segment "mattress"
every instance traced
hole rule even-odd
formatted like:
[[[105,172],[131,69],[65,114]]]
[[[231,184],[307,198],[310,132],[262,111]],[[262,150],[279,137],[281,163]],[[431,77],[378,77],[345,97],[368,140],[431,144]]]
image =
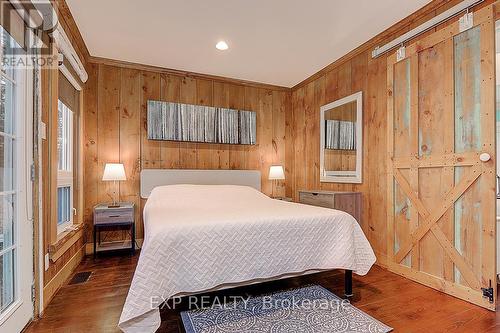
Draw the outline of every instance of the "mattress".
[[[372,249],[357,221],[346,212],[271,199],[251,187],[227,185],[168,185],[154,188],[144,208],[144,241],[136,270],[120,317],[119,326],[124,332],[154,332],[160,325],[158,302],[178,295],[198,293],[227,284],[237,284],[315,270],[348,269],[359,275],[366,275],[376,259]]]

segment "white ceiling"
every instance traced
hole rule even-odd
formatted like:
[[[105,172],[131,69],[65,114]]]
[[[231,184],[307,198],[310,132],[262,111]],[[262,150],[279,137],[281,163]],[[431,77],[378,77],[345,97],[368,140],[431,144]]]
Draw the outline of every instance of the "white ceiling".
[[[290,87],[298,83],[423,6],[431,0],[350,0],[141,0],[66,0],[85,41],[91,55],[101,57],[188,71],[254,81]],[[218,51],[214,45],[220,40],[225,40],[229,45],[229,51]]]

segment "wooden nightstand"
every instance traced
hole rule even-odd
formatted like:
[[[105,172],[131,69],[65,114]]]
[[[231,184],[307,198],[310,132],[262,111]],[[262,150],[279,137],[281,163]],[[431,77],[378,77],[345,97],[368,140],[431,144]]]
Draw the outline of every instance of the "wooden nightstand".
[[[299,190],[299,202],[305,204],[345,211],[351,215],[361,224],[362,210],[362,196],[361,192],[345,192],[329,191]]]
[[[135,254],[135,207],[134,203],[121,202],[119,207],[108,207],[108,204],[100,204],[94,207],[94,226],[93,230],[94,246],[94,258],[98,252],[101,252],[115,250],[130,249],[131,253]],[[126,230],[130,229],[131,233],[131,241],[116,242],[104,245],[101,244],[100,233],[102,229],[109,230]]]

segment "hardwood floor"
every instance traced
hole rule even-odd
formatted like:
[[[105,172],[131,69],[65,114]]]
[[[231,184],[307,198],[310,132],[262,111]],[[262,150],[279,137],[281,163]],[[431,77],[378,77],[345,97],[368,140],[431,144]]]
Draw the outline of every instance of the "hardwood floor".
[[[388,325],[395,328],[394,332],[417,332],[421,333],[440,332],[500,332],[500,315],[438,292],[389,272],[375,265],[366,277],[354,276],[354,295],[352,302],[355,306]],[[93,271],[87,283],[73,285],[65,284],[58,292],[45,311],[43,318],[33,323],[27,328],[26,333],[40,333],[121,332],[116,326],[138,260],[138,255],[133,257],[121,256],[96,258],[86,257],[77,269],[77,272]],[[248,294],[252,295],[296,287],[305,284],[315,283],[324,286],[340,296],[343,291],[343,275],[339,272],[329,272],[246,287],[220,293],[233,295]],[[186,308],[188,304],[181,304],[180,310],[162,310],[162,324],[158,332],[184,332],[178,312]]]

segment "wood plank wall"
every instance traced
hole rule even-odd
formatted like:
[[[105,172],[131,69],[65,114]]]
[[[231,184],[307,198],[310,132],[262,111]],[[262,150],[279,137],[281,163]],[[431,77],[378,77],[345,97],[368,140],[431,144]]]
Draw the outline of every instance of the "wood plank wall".
[[[323,190],[358,191],[363,192],[363,208],[362,227],[377,255],[379,264],[385,265],[386,249],[386,193],[387,189],[386,178],[386,147],[387,111],[386,93],[387,79],[387,56],[382,56],[373,60],[370,53],[375,46],[384,44],[455,5],[461,1],[433,1],[427,6],[400,22],[314,75],[292,88],[292,122],[290,126],[293,130],[292,140],[286,142],[286,151],[293,151],[295,158],[290,162],[293,167],[293,184],[289,184],[295,199],[297,199],[297,191],[303,189],[319,189]],[[319,110],[321,106],[359,91],[363,91],[363,184],[347,184],[319,183]],[[494,2],[485,0],[481,7]],[[416,40],[436,30],[434,29],[416,39]]]
[[[289,91],[251,86],[233,79],[216,78],[170,70],[166,70],[92,57],[87,69],[90,77],[84,92],[85,118],[85,221],[89,236],[92,206],[98,202],[111,200],[112,187],[100,181],[104,162],[121,160],[126,166],[129,179],[120,184],[119,192],[123,200],[131,200],[141,205],[138,195],[140,168],[260,168],[265,176],[270,163],[284,163],[287,179],[275,191],[275,195],[296,196],[299,189],[313,189],[355,190],[364,192],[363,227],[383,265],[386,251],[385,217],[386,169],[385,153],[386,143],[386,56],[371,60],[370,50],[399,36],[460,2],[460,0],[434,0],[426,6],[347,54],[297,85]],[[259,146],[251,147],[184,143],[150,142],[145,139],[145,102],[147,98],[248,109],[259,112]],[[340,184],[319,184],[319,106],[360,90],[364,91],[364,132],[363,185]],[[62,12],[73,24],[72,32],[76,37],[79,33],[67,8]],[[263,190],[271,194],[270,184],[263,180]],[[142,225],[138,222],[138,232],[142,233]],[[489,4],[494,0],[486,0],[481,6]]]
[[[286,168],[292,159],[286,150],[285,141],[292,133],[286,125],[291,123],[291,93],[285,89],[265,88],[189,75],[183,76],[106,64],[91,63],[88,68],[89,78],[84,91],[85,118],[84,135],[85,144],[84,187],[86,192],[84,206],[84,220],[87,226],[87,239],[91,240],[92,208],[96,203],[112,201],[113,190],[119,192],[121,200],[134,202],[136,206],[136,229],[138,238],[143,238],[142,213],[143,202],[139,196],[139,184],[141,168],[243,169],[256,169],[262,171],[262,189],[264,193],[277,196],[284,196],[287,191],[289,195],[293,189],[289,186],[287,190],[283,181],[274,186],[266,179],[270,164],[280,164],[285,166],[290,177],[290,168]],[[147,140],[146,116],[148,99],[242,109],[257,112],[257,145],[252,146],[156,141]],[[121,182],[115,190],[114,184],[100,181],[105,163],[119,161],[124,164],[128,181]]]
[[[39,280],[39,253],[48,254],[49,248],[55,241],[54,233],[57,213],[55,209],[54,199],[55,191],[51,185],[54,175],[50,173],[50,165],[55,153],[54,148],[54,138],[48,135],[46,140],[42,140],[41,151],[41,171],[36,177],[42,179],[41,203],[42,215],[40,221],[36,215],[34,227],[36,237],[43,237],[43,247],[40,252],[35,241],[35,280]],[[85,244],[85,240],[82,236],[78,241],[73,244],[64,254],[55,261],[50,260],[49,265],[43,272],[43,287],[51,286],[50,290],[45,290],[43,303],[47,304],[54,295],[57,289],[65,280],[58,277],[69,274],[68,263],[80,253]],[[51,119],[50,114],[57,111],[57,97],[59,74],[57,70],[42,69],[41,74],[41,86],[42,108],[41,119],[47,126],[47,130],[50,135],[51,127]],[[59,12],[59,21],[83,63],[87,68],[88,51],[64,0],[57,0],[54,2]],[[39,313],[38,302],[41,292],[37,283],[35,283],[35,295],[37,299],[35,313]],[[43,235],[38,235],[38,223],[42,223]]]
[[[383,266],[386,249],[385,224],[386,163],[385,159],[386,135],[386,57],[372,61],[369,53],[372,48],[395,38],[458,3],[461,0],[434,0],[426,6],[305,80],[289,91],[267,87],[258,87],[233,79],[215,78],[201,75],[193,76],[181,71],[169,70],[170,74],[145,66],[124,63],[114,66],[103,64],[108,60],[91,57],[68,7],[64,0],[56,0],[60,14],[60,21],[89,73],[89,80],[84,88],[84,176],[86,240],[90,240],[92,206],[102,200],[109,201],[112,189],[100,181],[104,163],[110,159],[121,160],[127,166],[128,180],[120,185],[120,193],[123,200],[138,201],[140,167],[254,168],[259,167],[266,175],[269,163],[284,163],[287,180],[275,189],[275,195],[295,196],[299,188],[316,188],[363,191],[364,199],[363,227]],[[175,143],[149,143],[144,138],[144,99],[150,96],[169,101],[194,101],[198,104],[245,108],[259,112],[259,132],[264,131],[263,135],[258,135],[259,147],[229,147],[222,145]],[[319,119],[319,106],[359,90],[364,91],[364,182],[360,185],[319,184]],[[48,250],[50,227],[48,180],[48,141],[44,141],[42,149],[42,173],[43,189],[42,200],[44,235],[44,253]],[[44,273],[45,285],[59,274],[82,243],[78,242]],[[42,73],[43,105],[42,120],[47,123],[47,102],[50,97],[48,73]],[[263,189],[269,193],[270,183],[265,182]],[[494,0],[485,0],[484,5],[490,4]],[[138,229],[142,231],[142,224],[138,221]]]
[[[336,68],[323,75],[319,78],[292,91],[292,103],[295,133],[293,144],[295,156],[294,167],[294,195],[297,200],[297,190],[308,189],[351,191],[358,191],[363,192],[363,228],[378,256],[385,253],[386,246],[385,233],[386,226],[385,222],[386,164],[386,137],[385,133],[386,123],[386,57],[372,60],[368,50],[341,64]],[[351,184],[319,183],[319,150],[320,146],[319,111],[321,106],[359,91],[363,91],[363,183],[359,185]]]

